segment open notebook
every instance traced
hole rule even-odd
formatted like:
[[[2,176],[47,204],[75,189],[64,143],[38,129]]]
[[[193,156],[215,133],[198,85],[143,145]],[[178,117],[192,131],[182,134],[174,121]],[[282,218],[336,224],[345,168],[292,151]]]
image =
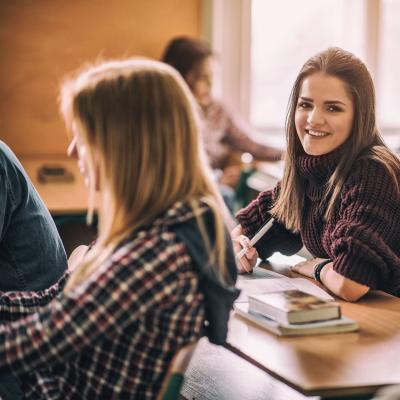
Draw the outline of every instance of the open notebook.
[[[339,319],[301,324],[282,324],[259,314],[248,310],[248,295],[262,294],[296,289],[316,296],[329,301],[334,301],[334,298],[319,286],[308,279],[304,278],[289,278],[281,274],[261,268],[257,266],[254,269],[252,274],[239,275],[236,286],[241,289],[241,293],[234,305],[235,313],[261,327],[279,336],[294,336],[350,332],[358,330],[358,323],[347,317],[343,316]]]
[[[262,294],[296,289],[314,295],[323,299],[333,301],[334,298],[318,286],[309,280],[304,278],[289,278],[281,274],[258,267],[255,267],[252,274],[241,275],[240,274],[236,286],[242,291],[236,302],[239,303],[243,303],[248,302],[248,295]]]

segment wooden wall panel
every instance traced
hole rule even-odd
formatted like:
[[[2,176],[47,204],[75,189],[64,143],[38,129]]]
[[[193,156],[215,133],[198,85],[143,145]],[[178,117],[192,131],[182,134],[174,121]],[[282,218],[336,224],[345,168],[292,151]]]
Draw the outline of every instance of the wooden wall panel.
[[[8,143],[19,156],[65,154],[68,138],[57,108],[57,96],[59,84],[63,76],[83,63],[92,61],[100,57],[109,58],[137,55],[159,58],[166,43],[173,36],[184,34],[192,36],[199,36],[201,27],[200,14],[201,0],[92,0],[72,0],[67,2],[56,0],[1,0],[0,5],[0,138]]]

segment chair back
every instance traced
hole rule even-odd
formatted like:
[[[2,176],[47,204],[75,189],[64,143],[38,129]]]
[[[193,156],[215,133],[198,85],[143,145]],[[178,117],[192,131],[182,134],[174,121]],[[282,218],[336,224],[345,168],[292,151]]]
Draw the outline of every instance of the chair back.
[[[190,360],[194,352],[198,342],[194,342],[183,347],[176,353],[171,362],[166,376],[163,383],[161,390],[158,396],[157,395],[157,400],[178,400],[180,393],[184,380],[184,375],[190,362]]]

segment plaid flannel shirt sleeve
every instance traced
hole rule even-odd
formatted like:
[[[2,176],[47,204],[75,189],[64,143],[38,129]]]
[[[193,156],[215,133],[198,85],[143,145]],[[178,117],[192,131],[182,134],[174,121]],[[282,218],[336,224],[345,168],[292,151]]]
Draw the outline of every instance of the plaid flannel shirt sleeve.
[[[68,279],[69,273],[67,270],[62,277],[53,285],[51,287],[41,291],[22,291],[0,292],[0,322],[12,322],[38,311],[49,303],[54,298],[61,293]]]
[[[108,338],[114,337],[117,332],[152,308],[170,304],[171,299],[175,299],[180,284],[176,270],[178,264],[179,252],[176,247],[168,245],[160,241],[150,241],[138,248],[128,250],[121,248],[84,283],[56,298],[38,313],[11,324],[0,326],[0,371],[11,369],[17,374],[38,368],[64,362],[77,355],[87,346],[92,345],[104,335]]]

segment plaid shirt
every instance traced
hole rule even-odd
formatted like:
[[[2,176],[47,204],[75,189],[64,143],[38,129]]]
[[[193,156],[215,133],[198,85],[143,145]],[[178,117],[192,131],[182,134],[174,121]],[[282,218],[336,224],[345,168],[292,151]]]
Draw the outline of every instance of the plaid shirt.
[[[0,315],[5,320],[14,322],[0,326],[0,372],[10,368],[14,373],[22,376],[25,397],[35,399],[154,399],[159,390],[171,359],[180,347],[199,338],[202,334],[205,315],[204,298],[198,287],[199,282],[184,244],[178,240],[171,227],[195,217],[189,207],[177,202],[172,208],[146,228],[136,232],[121,244],[107,261],[86,281],[72,290],[56,294],[64,287],[66,276],[57,285],[40,293],[19,292],[1,293],[0,304]],[[201,205],[203,211],[207,210],[206,206]]]

